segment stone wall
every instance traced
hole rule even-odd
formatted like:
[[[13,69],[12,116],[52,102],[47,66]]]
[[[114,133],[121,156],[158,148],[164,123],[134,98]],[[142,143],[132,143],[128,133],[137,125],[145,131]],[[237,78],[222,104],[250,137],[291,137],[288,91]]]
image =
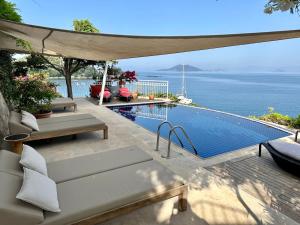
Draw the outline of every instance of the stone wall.
[[[0,147],[2,147],[4,143],[3,142],[3,137],[7,136],[9,133],[8,121],[9,115],[9,110],[7,105],[5,101],[1,92],[0,93]]]

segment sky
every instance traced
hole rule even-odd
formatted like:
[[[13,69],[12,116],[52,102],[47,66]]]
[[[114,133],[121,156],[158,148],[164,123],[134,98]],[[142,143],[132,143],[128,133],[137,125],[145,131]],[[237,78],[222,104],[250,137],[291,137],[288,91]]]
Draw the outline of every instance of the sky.
[[[82,1],[76,0],[53,0],[49,1],[43,0],[13,0],[22,16],[23,22],[37,25],[72,30],[72,20],[77,19],[89,19],[103,33],[138,35],[202,35],[259,32],[283,30],[300,29],[300,15],[285,12],[277,12],[270,15],[264,14],[263,10],[266,0],[250,0],[246,1],[228,0],[127,0],[86,0]],[[151,71],[163,68],[167,68],[179,64],[190,64],[205,70],[264,72],[284,71],[289,72],[300,72],[299,52],[300,48],[300,39],[288,40],[216,49],[166,55],[123,60],[119,60],[119,66],[124,70]]]

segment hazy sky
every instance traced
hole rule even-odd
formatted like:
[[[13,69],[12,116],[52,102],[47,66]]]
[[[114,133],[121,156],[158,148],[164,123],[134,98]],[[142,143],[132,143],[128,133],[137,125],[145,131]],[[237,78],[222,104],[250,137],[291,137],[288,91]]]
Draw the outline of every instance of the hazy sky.
[[[88,19],[104,33],[146,35],[201,35],[234,33],[300,29],[300,16],[287,13],[275,13],[271,15],[264,14],[263,10],[266,0],[253,0],[249,1],[241,0],[141,0],[86,0],[82,1],[76,0],[50,0],[14,0],[23,18],[23,22],[37,25],[68,29],[72,29],[72,19]],[[185,53],[126,60],[121,60],[119,64],[123,69],[143,71],[154,70],[172,66],[176,64],[191,64],[206,69],[219,69],[227,71],[275,71],[281,69],[287,71],[300,71],[300,61],[299,57],[300,39],[257,44]]]

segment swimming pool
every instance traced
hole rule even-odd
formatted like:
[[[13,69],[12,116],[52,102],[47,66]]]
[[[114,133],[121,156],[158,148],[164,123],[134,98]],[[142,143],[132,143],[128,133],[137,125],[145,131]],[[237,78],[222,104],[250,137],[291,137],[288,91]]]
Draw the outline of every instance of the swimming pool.
[[[174,104],[147,104],[149,105],[119,106],[110,107],[110,109],[135,122],[145,128],[151,131],[156,132],[159,125],[162,121],[166,120],[170,121],[173,125],[179,125],[183,126],[194,144],[200,157],[205,158],[215,156],[224,153],[247,147],[263,142],[291,135],[289,133],[263,124],[240,117],[219,112],[192,107],[188,107]],[[184,145],[185,149],[193,153],[194,152],[179,130],[178,133]],[[168,137],[169,129],[164,125],[161,130],[161,135],[164,137]],[[178,140],[173,136],[172,141],[179,145]]]

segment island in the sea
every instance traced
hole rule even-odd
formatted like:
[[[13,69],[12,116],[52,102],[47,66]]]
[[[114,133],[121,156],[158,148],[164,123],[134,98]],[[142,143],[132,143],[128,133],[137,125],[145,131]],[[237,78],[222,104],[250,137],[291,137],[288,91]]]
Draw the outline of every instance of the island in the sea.
[[[170,71],[181,72],[183,69],[183,65],[175,65],[175,66],[165,69],[161,69],[157,71]],[[186,72],[190,72],[203,71],[203,70],[197,67],[190,65],[184,65],[184,69]]]

